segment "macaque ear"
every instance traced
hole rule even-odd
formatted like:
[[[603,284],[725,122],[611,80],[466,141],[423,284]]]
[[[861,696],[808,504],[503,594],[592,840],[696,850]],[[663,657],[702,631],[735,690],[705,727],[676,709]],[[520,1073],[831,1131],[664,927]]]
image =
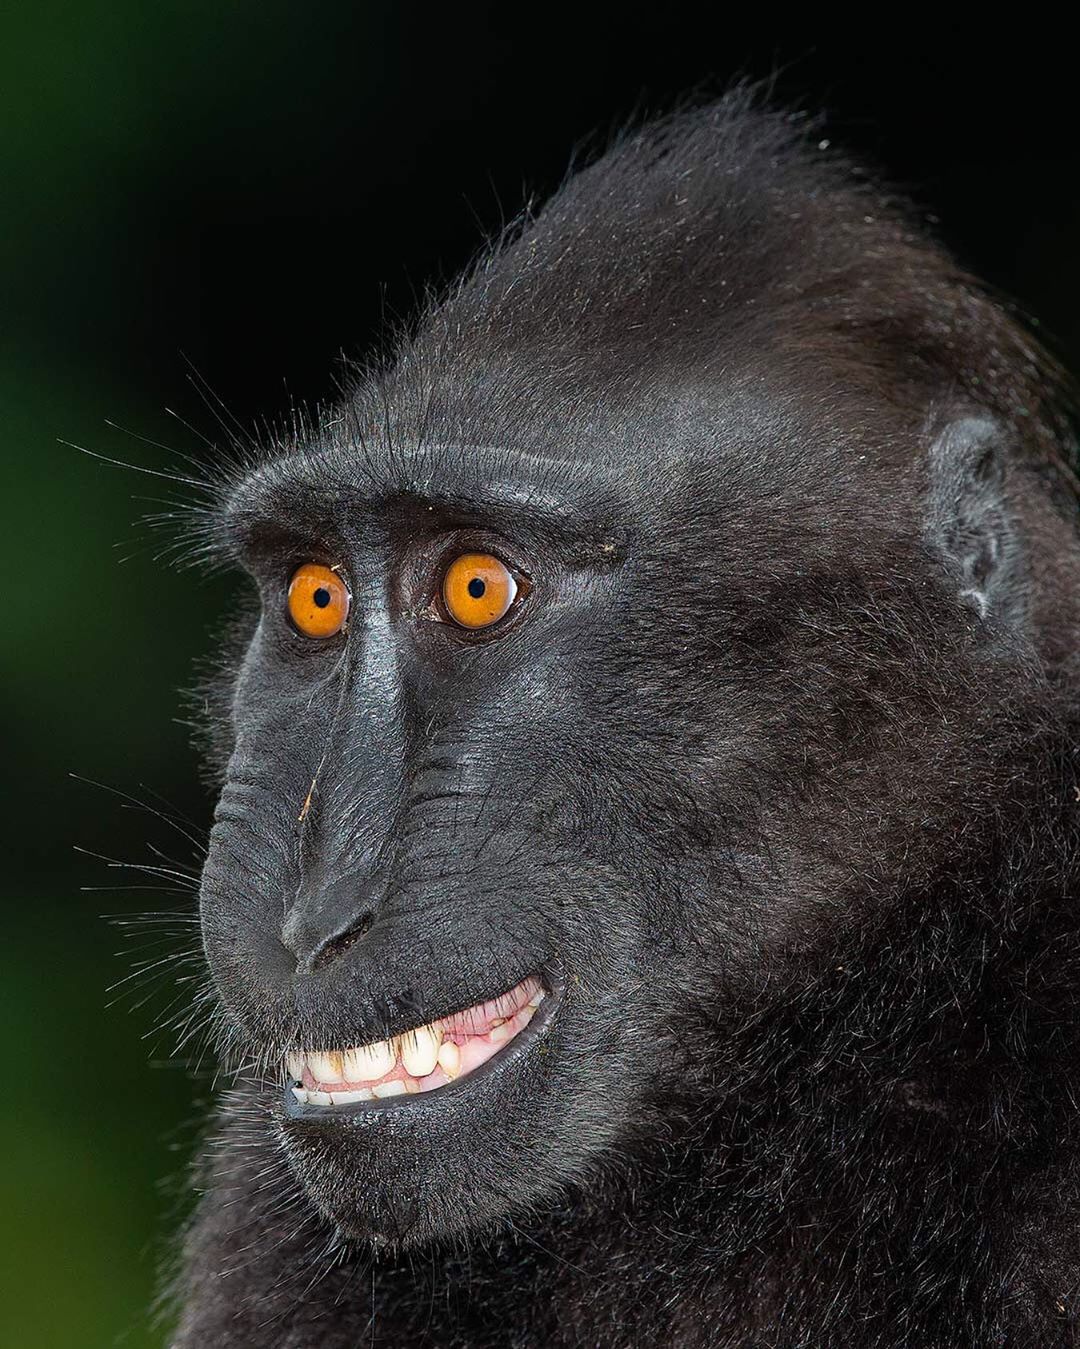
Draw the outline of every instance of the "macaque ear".
[[[1028,569],[1023,536],[1007,492],[1009,466],[1006,432],[989,416],[965,415],[952,420],[940,431],[930,449],[927,539],[954,577],[957,597],[985,621],[1021,628],[1026,627],[1028,614]]]

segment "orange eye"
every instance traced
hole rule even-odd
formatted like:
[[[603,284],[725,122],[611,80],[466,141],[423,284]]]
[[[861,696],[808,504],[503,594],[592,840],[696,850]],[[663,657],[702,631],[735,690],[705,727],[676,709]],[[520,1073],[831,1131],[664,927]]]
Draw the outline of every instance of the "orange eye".
[[[287,601],[289,615],[297,631],[310,638],[324,639],[335,635],[343,628],[349,611],[350,597],[345,583],[339,575],[331,569],[320,564],[308,563],[298,568],[292,577],[288,588]]]
[[[478,629],[488,627],[499,621],[508,612],[518,593],[517,583],[506,565],[493,555],[481,553],[466,553],[457,557],[450,565],[444,575],[442,590],[445,607],[450,617],[463,628]]]

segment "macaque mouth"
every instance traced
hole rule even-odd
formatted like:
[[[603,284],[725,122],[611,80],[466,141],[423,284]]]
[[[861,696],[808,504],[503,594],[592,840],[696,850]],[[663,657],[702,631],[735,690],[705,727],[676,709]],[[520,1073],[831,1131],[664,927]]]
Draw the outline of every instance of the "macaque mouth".
[[[336,1050],[288,1054],[285,1064],[290,1083],[286,1090],[286,1104],[289,1114],[322,1115],[343,1107],[369,1108],[391,1103],[393,1098],[433,1093],[469,1077],[515,1044],[519,1047],[524,1043],[517,1038],[532,1024],[533,1033],[549,1020],[555,1001],[536,975],[532,975],[493,999],[402,1032],[390,1039]]]

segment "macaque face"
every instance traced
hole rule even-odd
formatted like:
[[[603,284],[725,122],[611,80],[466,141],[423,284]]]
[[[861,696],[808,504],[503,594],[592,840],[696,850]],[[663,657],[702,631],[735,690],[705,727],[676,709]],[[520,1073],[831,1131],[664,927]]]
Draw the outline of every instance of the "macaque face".
[[[231,548],[256,582],[262,607],[232,691],[235,737],[201,892],[205,944],[230,1024],[230,1038],[300,1184],[343,1234],[401,1244],[472,1229],[540,1202],[699,1090],[705,1045],[687,1027],[747,986],[766,985],[775,953],[814,947],[851,885],[843,868],[870,847],[871,831],[844,840],[851,796],[869,776],[863,749],[891,717],[895,733],[918,724],[886,619],[919,589],[923,623],[941,622],[943,653],[965,630],[918,538],[914,482],[885,462],[860,482],[801,449],[820,432],[809,415],[792,423],[789,450],[764,458],[745,414],[720,459],[578,458],[452,447],[413,456],[329,442],[256,470],[236,488],[225,510]],[[903,753],[909,769],[921,752],[915,729]]]

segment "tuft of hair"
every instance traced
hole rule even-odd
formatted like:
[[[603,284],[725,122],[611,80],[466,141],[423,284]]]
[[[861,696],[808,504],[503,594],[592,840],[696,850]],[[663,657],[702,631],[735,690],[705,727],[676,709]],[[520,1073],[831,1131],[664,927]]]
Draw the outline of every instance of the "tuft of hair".
[[[616,407],[627,415],[685,389],[749,368],[756,356],[781,350],[794,360],[831,362],[856,389],[893,388],[893,397],[925,408],[928,398],[966,398],[1017,430],[1033,463],[1068,478],[1072,443],[1070,402],[1061,370],[1011,311],[972,278],[933,240],[913,209],[822,138],[820,125],[804,117],[763,107],[756,89],[742,85],[708,106],[684,109],[622,134],[596,160],[571,176],[540,211],[522,215],[447,294],[431,302],[381,371],[366,370],[351,389],[353,426],[422,439],[437,425],[441,437],[473,431],[480,417],[490,436],[542,440],[551,426],[595,425],[601,392],[609,422]]]

